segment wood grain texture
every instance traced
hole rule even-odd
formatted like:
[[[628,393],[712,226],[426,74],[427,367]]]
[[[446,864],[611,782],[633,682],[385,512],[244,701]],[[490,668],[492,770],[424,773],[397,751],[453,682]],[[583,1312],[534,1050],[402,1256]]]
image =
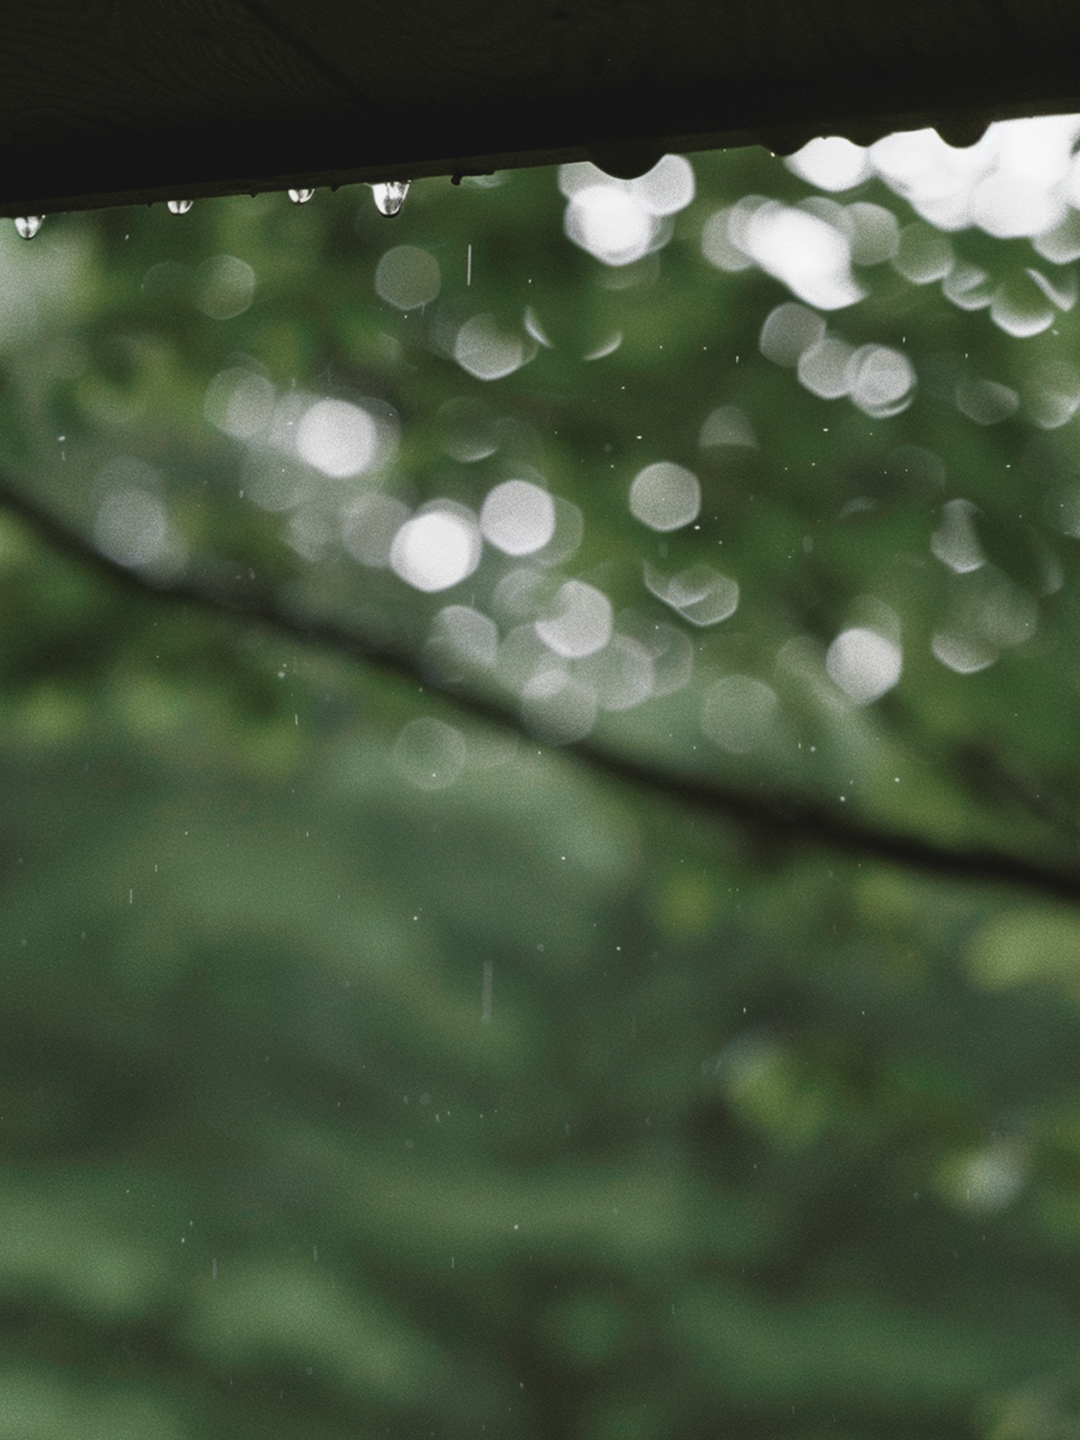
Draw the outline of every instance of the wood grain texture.
[[[0,47],[0,213],[47,213],[60,209],[277,187],[292,183],[336,184],[537,164],[603,153],[614,166],[621,146],[628,170],[655,153],[759,142],[789,150],[817,133],[842,133],[865,141],[898,126],[935,123],[956,140],[972,139],[990,118],[1080,109],[1080,7],[1055,0],[547,0],[373,0],[350,4],[319,0],[2,0],[4,46]]]

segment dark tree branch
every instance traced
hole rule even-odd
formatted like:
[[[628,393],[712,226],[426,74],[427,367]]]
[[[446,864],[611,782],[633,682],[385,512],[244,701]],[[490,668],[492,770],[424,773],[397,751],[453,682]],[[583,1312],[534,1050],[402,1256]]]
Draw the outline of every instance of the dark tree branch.
[[[892,833],[852,816],[839,817],[815,800],[793,795],[748,795],[696,776],[672,774],[583,740],[563,747],[597,772],[706,814],[721,815],[784,846],[822,848],[890,863],[942,877],[1022,887],[1071,903],[1080,901],[1080,873],[985,849],[954,850],[920,838]],[[254,623],[305,644],[313,644],[373,665],[441,694],[477,718],[523,735],[529,732],[509,704],[458,689],[426,672],[412,655],[329,621],[289,615],[267,592],[212,591],[185,580],[156,581],[99,553],[81,534],[0,477],[0,504],[27,522],[44,541],[82,566],[135,594],[189,604],[207,612]]]

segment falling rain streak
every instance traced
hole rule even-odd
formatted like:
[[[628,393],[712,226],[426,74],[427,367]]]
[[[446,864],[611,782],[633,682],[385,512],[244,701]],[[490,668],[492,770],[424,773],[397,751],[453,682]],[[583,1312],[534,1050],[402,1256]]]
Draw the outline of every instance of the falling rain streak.
[[[43,222],[44,216],[28,216],[14,218],[14,225],[17,232],[23,239],[32,239],[39,231]]]
[[[176,199],[167,201],[167,207],[170,213],[177,215],[187,214],[192,208],[194,203],[191,199]]]
[[[401,211],[411,182],[407,180],[372,184],[371,186],[376,206],[380,213],[387,217],[394,217]]]

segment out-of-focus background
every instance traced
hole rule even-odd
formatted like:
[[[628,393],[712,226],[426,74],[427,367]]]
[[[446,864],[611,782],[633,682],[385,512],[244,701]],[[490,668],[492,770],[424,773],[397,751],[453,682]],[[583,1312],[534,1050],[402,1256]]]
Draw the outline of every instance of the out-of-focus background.
[[[478,1436],[597,1440],[1066,1440],[1077,1435],[1080,916],[1076,896],[1078,757],[1080,117],[999,124],[966,150],[923,130],[860,146],[817,140],[785,162],[760,149],[667,158],[638,181],[613,180],[588,164],[413,185],[390,222],[368,188],[48,217],[32,240],[0,226],[0,1440],[325,1440]]]

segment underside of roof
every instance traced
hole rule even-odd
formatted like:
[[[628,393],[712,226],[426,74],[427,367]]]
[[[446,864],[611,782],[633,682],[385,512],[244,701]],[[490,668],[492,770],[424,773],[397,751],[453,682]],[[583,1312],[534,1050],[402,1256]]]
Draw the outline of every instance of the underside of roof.
[[[0,67],[0,214],[17,215],[250,191],[471,173],[590,157],[613,174],[639,174],[664,152],[755,144],[786,154],[817,134],[839,134],[866,143],[893,129],[934,125],[951,144],[971,144],[992,119],[1080,110],[1080,6],[1055,0],[360,0],[5,0]]]

